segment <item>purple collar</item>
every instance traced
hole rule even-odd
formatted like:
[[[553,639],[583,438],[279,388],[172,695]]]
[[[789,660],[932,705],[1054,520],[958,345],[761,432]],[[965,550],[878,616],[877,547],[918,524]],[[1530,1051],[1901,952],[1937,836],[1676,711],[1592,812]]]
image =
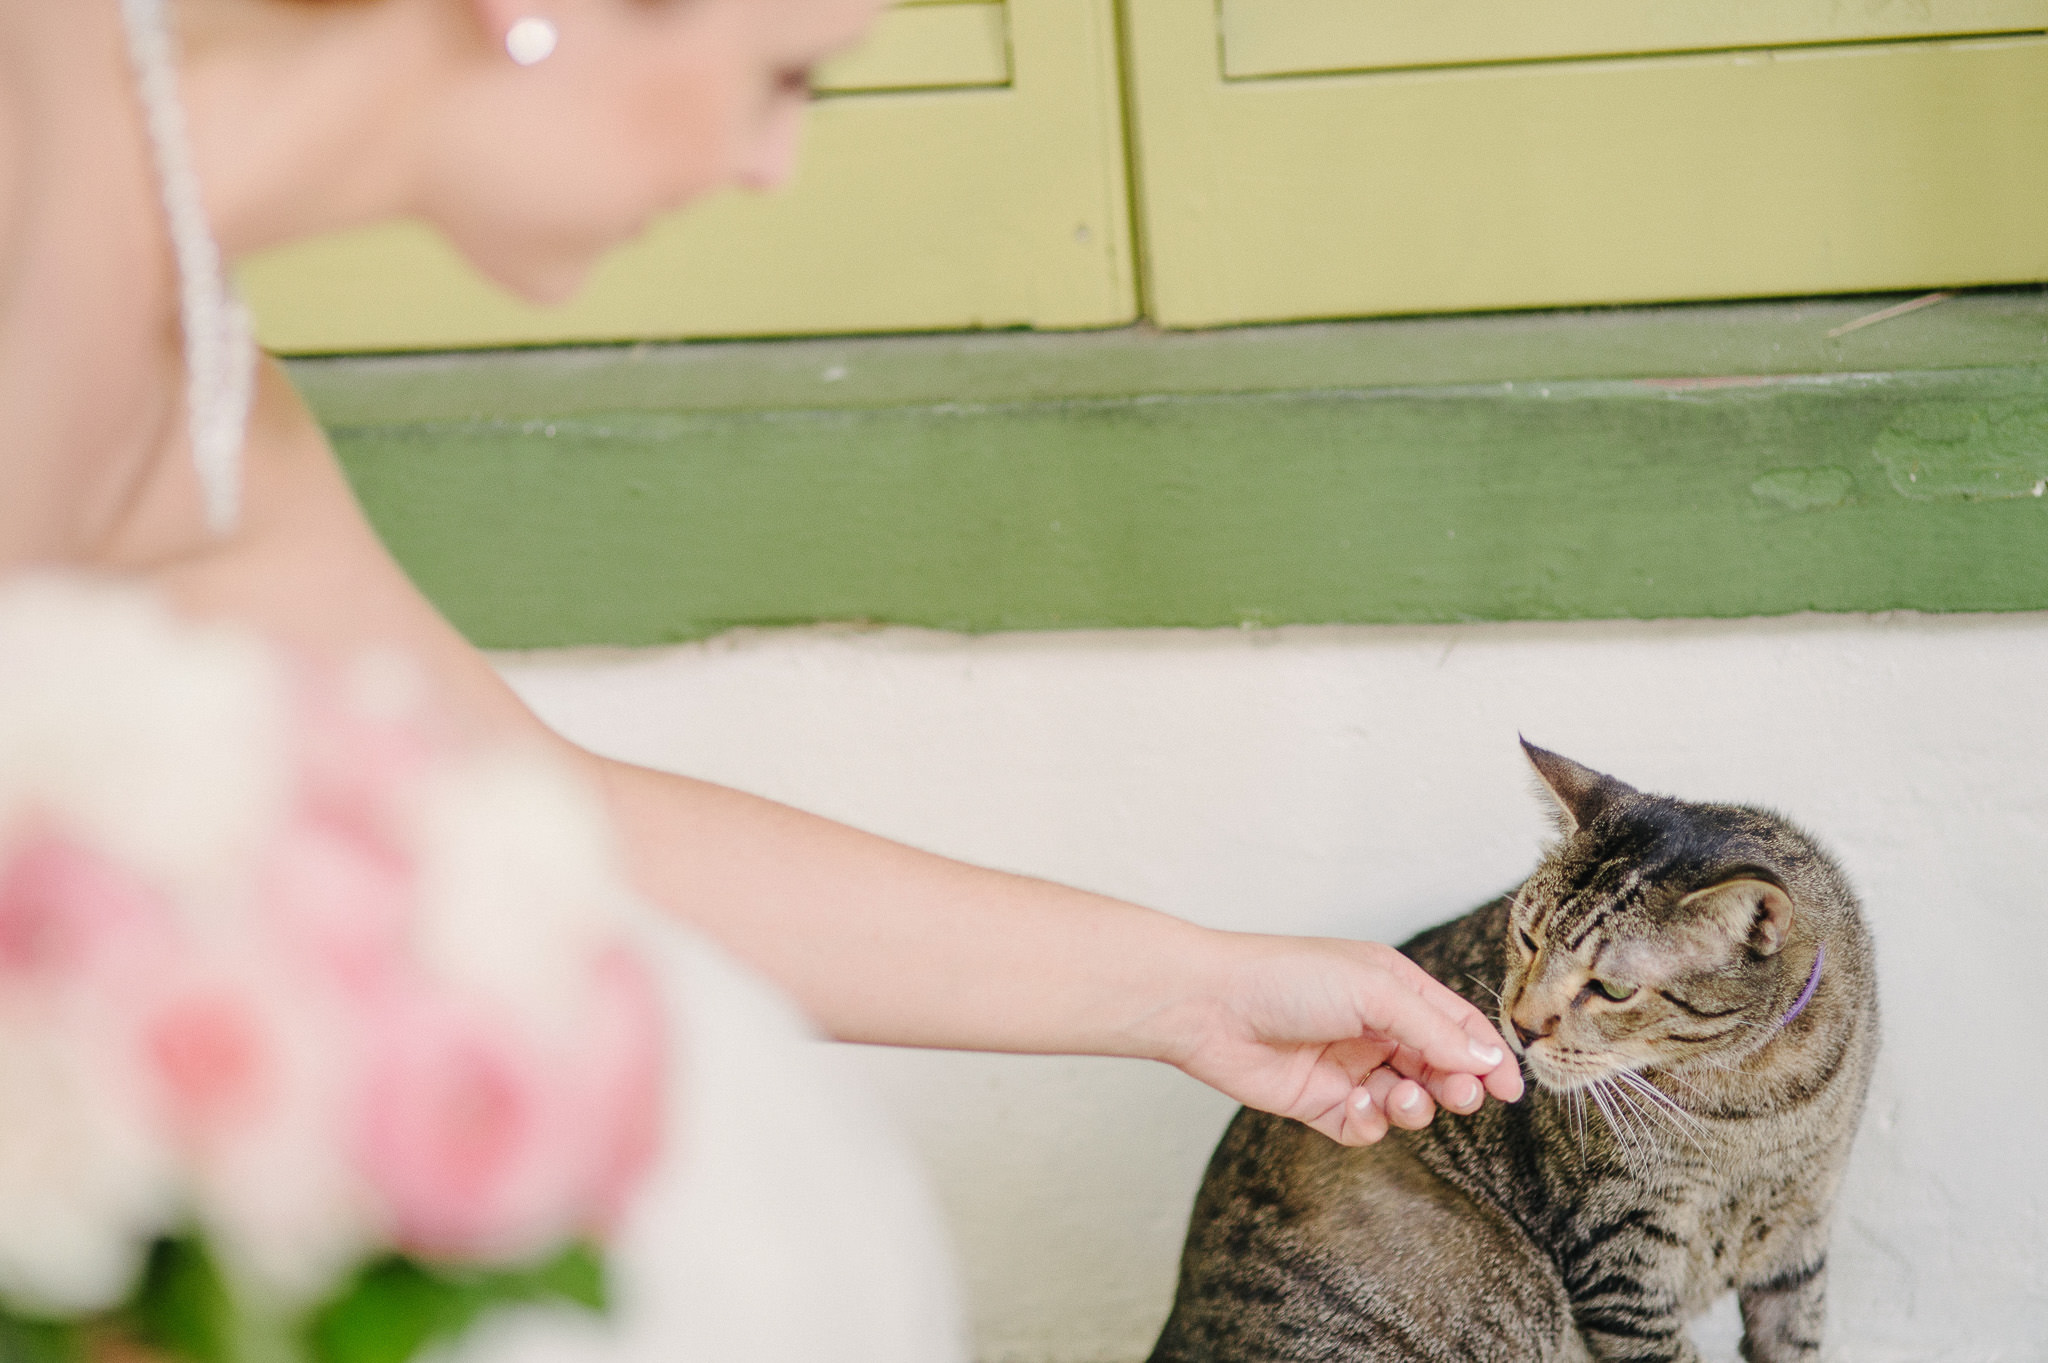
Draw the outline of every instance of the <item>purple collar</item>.
[[[1778,1024],[1781,1028],[1790,1024],[1800,1015],[1813,997],[1820,979],[1825,955],[1825,948],[1824,944],[1817,949],[1816,958],[1809,978],[1794,1004],[1781,1018]]]

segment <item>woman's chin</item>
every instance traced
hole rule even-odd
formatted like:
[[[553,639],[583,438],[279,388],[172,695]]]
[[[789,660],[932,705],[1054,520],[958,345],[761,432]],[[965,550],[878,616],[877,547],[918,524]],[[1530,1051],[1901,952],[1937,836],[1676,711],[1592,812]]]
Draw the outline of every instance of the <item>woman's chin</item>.
[[[527,266],[516,270],[489,272],[496,283],[523,301],[540,307],[556,307],[570,303],[582,292],[594,267],[588,260],[570,263]]]
[[[549,308],[571,302],[582,292],[603,253],[586,249],[538,249],[526,251],[480,248],[473,243],[457,243],[460,252],[475,270],[507,293],[527,303]]]
[[[449,240],[479,273],[516,298],[533,305],[553,308],[576,300],[604,259],[643,236],[650,223],[643,217],[624,227],[616,220],[602,227],[593,221],[578,224],[574,230],[551,235],[538,232],[461,233],[443,228]]]

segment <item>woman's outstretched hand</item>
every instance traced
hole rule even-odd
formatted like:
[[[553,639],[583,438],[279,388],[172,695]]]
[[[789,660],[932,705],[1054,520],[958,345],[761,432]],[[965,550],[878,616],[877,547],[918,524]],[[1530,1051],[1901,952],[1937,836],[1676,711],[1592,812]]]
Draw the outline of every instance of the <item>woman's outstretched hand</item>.
[[[1524,1092],[1520,1070],[1500,1035],[1481,1013],[1390,946],[1342,940],[1219,934],[1222,964],[1213,993],[1165,1056],[1184,1071],[1250,1106],[1294,1118],[1347,1145],[1369,1144],[1383,1137],[1391,1125],[1414,1129],[1429,1124],[1438,1105],[1460,1113],[1475,1111],[1489,1094],[1513,1102]]]

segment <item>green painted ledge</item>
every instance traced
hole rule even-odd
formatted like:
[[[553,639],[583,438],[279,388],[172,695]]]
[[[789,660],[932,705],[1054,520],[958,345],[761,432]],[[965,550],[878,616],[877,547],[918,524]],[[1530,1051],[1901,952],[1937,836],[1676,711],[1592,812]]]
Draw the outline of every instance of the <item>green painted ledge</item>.
[[[429,595],[477,644],[508,648],[676,642],[739,626],[858,619],[967,630],[1743,615],[1820,611],[2048,609],[2048,295],[2032,290],[1974,294],[1830,340],[1826,332],[1892,298],[1390,321],[1193,333],[990,334],[312,359],[291,364],[378,529]]]

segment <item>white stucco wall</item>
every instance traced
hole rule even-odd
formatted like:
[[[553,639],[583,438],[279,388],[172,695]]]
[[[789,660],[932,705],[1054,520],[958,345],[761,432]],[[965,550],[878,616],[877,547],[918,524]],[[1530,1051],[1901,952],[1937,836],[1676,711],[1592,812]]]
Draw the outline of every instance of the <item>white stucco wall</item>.
[[[1395,939],[1493,896],[1529,870],[1545,827],[1514,740],[1517,732],[1648,789],[1778,806],[1832,845],[1862,889],[1882,953],[1887,1046],[1835,1234],[1831,1353],[1841,1359],[2048,1359],[2048,1007],[2042,990],[2048,931],[2048,617],[1901,617],[1638,623],[1013,636],[971,639],[904,631],[751,633],[656,653],[507,656],[503,670],[544,716],[597,750],[753,790],[939,851],[1127,897],[1218,926]],[[1186,1207],[1230,1104],[1174,1072],[1137,1062],[844,1050],[870,1074],[930,1163],[962,1254],[980,1356],[991,1363],[1104,1363],[1142,1358],[1167,1307]],[[1711,1358],[1733,1358],[1733,1319],[1725,1309],[1699,1332]]]

